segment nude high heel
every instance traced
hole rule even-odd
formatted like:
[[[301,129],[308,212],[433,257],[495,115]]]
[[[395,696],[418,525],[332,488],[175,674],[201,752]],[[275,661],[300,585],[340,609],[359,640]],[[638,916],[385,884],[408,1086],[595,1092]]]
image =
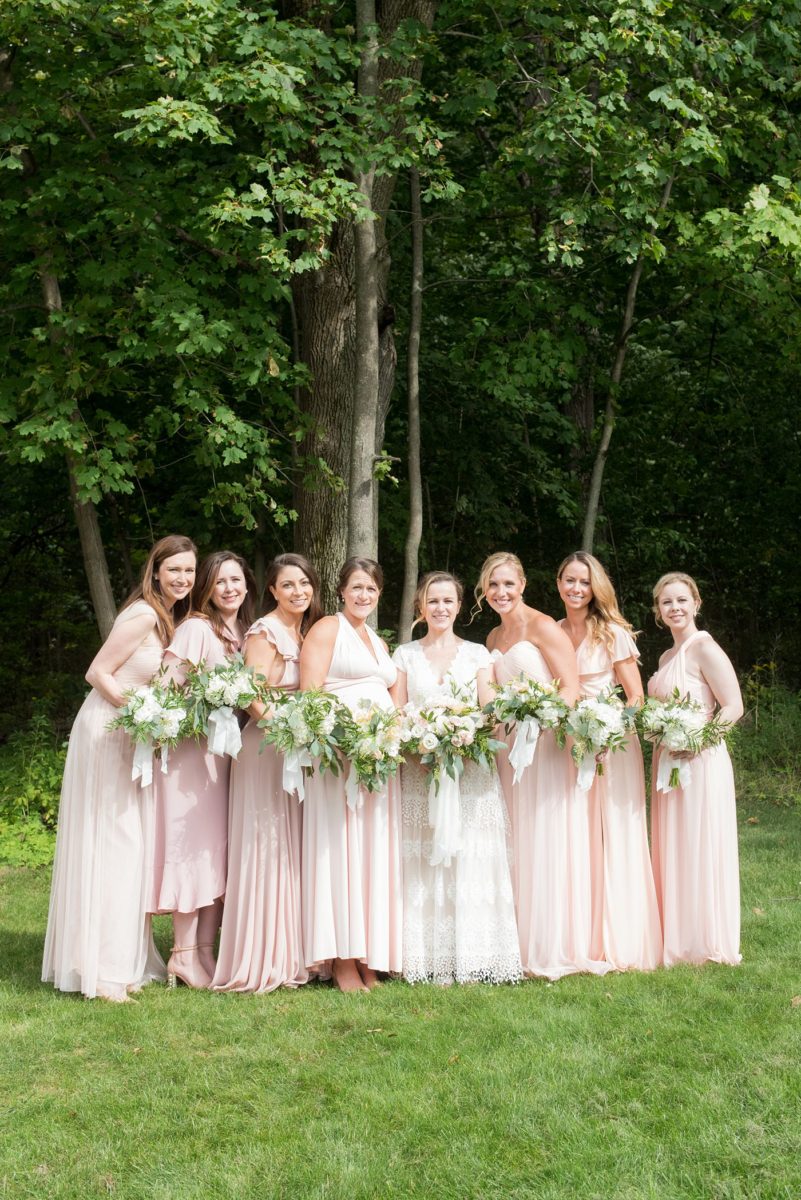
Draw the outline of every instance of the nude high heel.
[[[173,946],[168,964],[167,987],[171,989],[176,987],[179,981],[188,987],[196,989],[207,989],[211,981],[211,976],[198,964],[205,978],[205,982],[199,982],[197,977],[191,977],[190,968],[185,965],[181,971],[173,962],[173,958],[176,954],[189,953],[197,951],[198,945],[185,947]]]

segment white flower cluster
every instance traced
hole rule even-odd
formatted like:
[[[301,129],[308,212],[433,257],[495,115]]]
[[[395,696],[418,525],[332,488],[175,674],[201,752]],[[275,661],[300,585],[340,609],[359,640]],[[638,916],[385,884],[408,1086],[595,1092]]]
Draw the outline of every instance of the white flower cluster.
[[[709,722],[700,705],[688,699],[680,700],[675,698],[667,701],[650,698],[643,705],[639,715],[639,723],[644,736],[670,751],[697,753],[701,748],[704,729]]]
[[[502,686],[497,687],[495,696],[487,709],[499,723],[508,723],[534,718],[542,729],[556,729],[564,719],[567,711],[567,706],[560,696],[556,683],[542,684],[530,678],[520,676],[509,681]]]
[[[171,689],[152,684],[135,689],[110,726],[125,729],[134,741],[141,742],[149,740],[157,745],[173,744],[181,737],[187,713],[179,695]]]
[[[256,698],[252,673],[244,670],[236,670],[232,672],[224,667],[219,673],[212,672],[204,691],[204,698],[211,707],[247,708]]]

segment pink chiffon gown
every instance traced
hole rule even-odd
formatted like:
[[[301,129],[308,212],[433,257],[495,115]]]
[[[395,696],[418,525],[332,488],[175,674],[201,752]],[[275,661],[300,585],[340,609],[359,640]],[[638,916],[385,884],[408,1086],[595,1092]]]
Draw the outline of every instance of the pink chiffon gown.
[[[106,729],[118,710],[92,689],[75,718],[71,733],[63,780],[47,930],[41,979],[60,990],[122,999],[151,980],[166,979],[166,968],[154,946],[147,909],[147,884],[154,840],[154,790],[131,780],[134,746],[126,731]],[[147,685],[161,664],[162,645],[154,629],[113,676],[124,690]],[[144,601],[137,601],[117,616],[115,628],[153,609]]]
[[[592,904],[590,874],[589,802],[587,795],[576,790],[576,773],[569,752],[558,748],[553,731],[541,732],[534,760],[515,785],[507,756],[499,755],[498,766],[507,801],[512,829],[513,879],[523,973],[555,980],[574,972],[605,974],[611,965],[593,957],[591,947]],[[520,641],[504,653],[493,651],[496,679],[501,685],[521,675],[549,684],[552,678],[542,653],[529,641]],[[508,740],[516,736],[513,728]]]
[[[309,981],[303,953],[301,913],[301,808],[296,796],[283,791],[283,758],[272,745],[263,745],[263,732],[252,719],[243,730],[241,750],[231,769],[228,836],[229,868],[217,966],[212,985],[214,991],[269,992],[281,986],[296,987]],[[284,661],[284,674],[276,686],[289,691],[297,690],[299,682],[299,646],[277,616],[270,614],[253,623],[245,637],[264,635]]]
[[[204,743],[187,739],[169,752],[168,773],[154,772],[156,796],[156,841],[148,909],[152,913],[190,913],[207,906],[224,895],[226,887],[229,757],[209,754]],[[203,664],[211,668],[225,663],[240,647],[232,640],[223,642],[204,618],[193,617],[181,622],[167,651],[184,664]],[[180,684],[185,677],[185,665],[176,671],[176,681]]]
[[[701,752],[689,760],[690,784],[663,793],[656,790],[657,750],[652,773],[652,846],[655,883],[663,926],[664,964],[712,961],[734,965],[740,962],[740,896],[736,807],[733,772],[729,754],[724,742]],[[717,707],[710,688],[691,663],[686,662],[686,649],[698,639],[711,637],[706,631],[696,631],[651,678],[648,687],[649,695],[668,699],[675,689],[700,703],[710,718]]]
[[[413,759],[401,767],[403,889],[403,977],[411,983],[429,981],[439,984],[479,982],[497,983],[518,981],[522,974],[510,870],[510,833],[509,822],[496,771],[468,761],[460,780],[461,848],[448,865],[431,865],[432,843],[428,798],[431,774]],[[419,641],[400,645],[393,656],[397,667],[406,674],[409,701],[418,705],[439,695],[450,696],[454,686],[477,701],[476,672],[492,665],[486,647],[463,640],[442,681],[438,680]]]
[[[634,969],[651,970],[662,964],[662,932],[648,844],[643,758],[636,733],[627,736],[625,748],[607,755],[602,776],[596,776],[589,797],[593,932],[591,948],[593,958],[605,959],[618,970]],[[639,656],[636,644],[628,631],[616,625],[612,627],[614,641],[611,652],[602,641],[591,646],[585,638],[576,651],[582,697],[595,697],[616,684],[614,663]]]
[[[383,792],[362,794],[359,806],[353,811],[346,803],[344,775],[320,774],[319,769],[307,782],[303,806],[302,891],[304,945],[307,965],[326,975],[332,958],[357,959],[378,972],[400,972],[402,963],[401,807],[398,783],[393,778]],[[388,689],[396,680],[396,669],[378,637],[367,628],[372,653],[342,613],[338,615],[339,627],[325,688],[354,710],[363,699],[386,708],[393,707]]]

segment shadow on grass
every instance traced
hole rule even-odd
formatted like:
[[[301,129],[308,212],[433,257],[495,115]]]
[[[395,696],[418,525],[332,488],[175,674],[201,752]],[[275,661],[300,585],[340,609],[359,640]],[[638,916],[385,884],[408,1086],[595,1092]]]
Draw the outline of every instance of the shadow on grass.
[[[19,932],[0,927],[0,959],[3,981],[18,989],[29,991],[37,991],[44,986],[41,982],[41,973],[44,933]]]

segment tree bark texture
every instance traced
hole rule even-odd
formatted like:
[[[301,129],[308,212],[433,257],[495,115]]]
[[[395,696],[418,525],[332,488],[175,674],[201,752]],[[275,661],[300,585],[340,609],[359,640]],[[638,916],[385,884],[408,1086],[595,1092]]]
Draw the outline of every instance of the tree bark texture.
[[[421,460],[419,362],[422,321],[422,293],[424,273],[423,242],[423,226],[418,169],[412,167],[410,174],[412,265],[409,330],[407,360],[409,513],[409,523],[404,552],[404,577],[399,627],[400,643],[410,640],[412,623],[414,618],[413,604],[419,570],[419,549],[422,537],[423,517]]]

